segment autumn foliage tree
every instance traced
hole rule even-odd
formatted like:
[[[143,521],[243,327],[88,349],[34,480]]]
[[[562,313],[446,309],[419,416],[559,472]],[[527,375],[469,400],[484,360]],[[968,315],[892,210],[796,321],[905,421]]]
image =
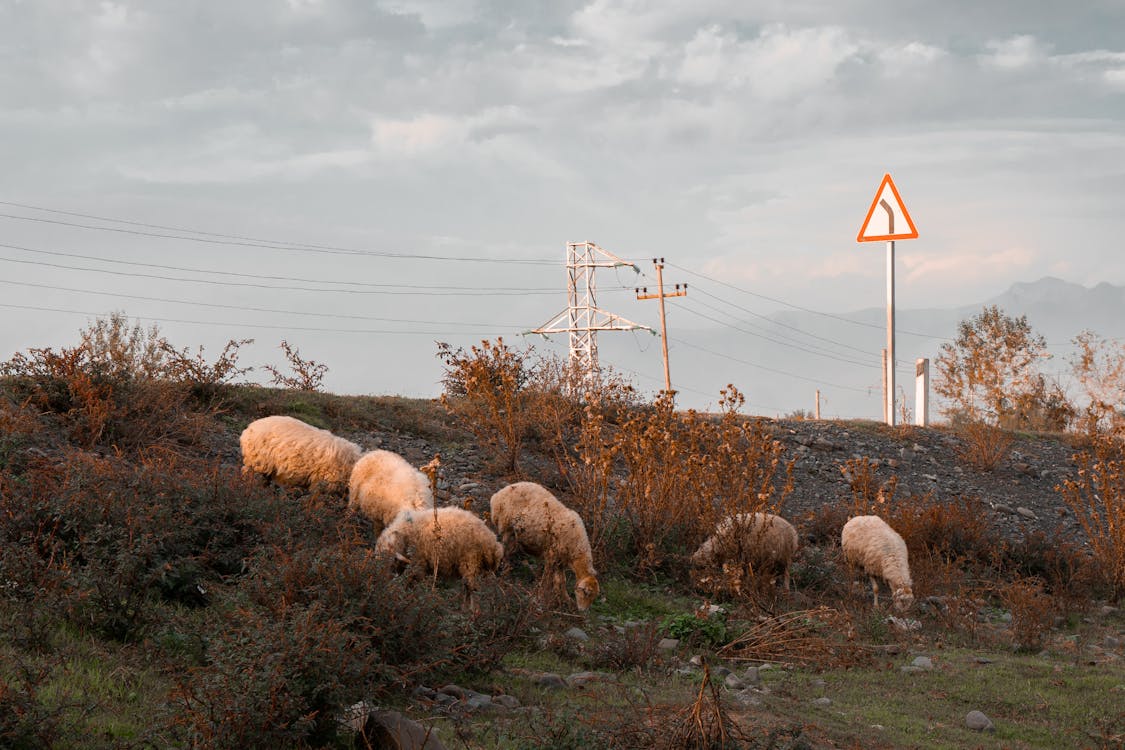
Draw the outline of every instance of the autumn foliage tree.
[[[1089,330],[1085,330],[1073,339],[1075,351],[1071,359],[1072,370],[1082,404],[1078,419],[1078,428],[1090,434],[1097,434],[1121,429],[1123,415],[1121,410],[1125,400],[1125,345],[1104,339]]]
[[[1024,316],[1014,317],[1006,315],[997,305],[983,307],[982,312],[960,323],[956,340],[942,345],[942,350],[936,361],[937,375],[934,386],[936,393],[947,401],[943,411],[950,420],[999,424],[1021,423],[1037,404],[1050,396],[1050,390],[1038,371],[1038,360],[1046,355],[1046,339],[1034,331]]]

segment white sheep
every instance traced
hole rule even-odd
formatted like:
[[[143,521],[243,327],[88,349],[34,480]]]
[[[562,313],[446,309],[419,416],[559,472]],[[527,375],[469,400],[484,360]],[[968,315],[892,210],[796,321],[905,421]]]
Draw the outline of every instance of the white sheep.
[[[782,576],[785,589],[790,589],[789,568],[798,549],[798,533],[789,522],[777,515],[761,512],[735,514],[722,519],[716,526],[714,533],[704,541],[692,556],[693,567],[705,570],[721,569],[727,574],[736,571],[733,582],[736,594],[741,590],[742,573]]]
[[[317,482],[324,482],[334,491],[342,491],[346,487],[353,467],[362,452],[359,446],[326,430],[315,427],[289,416],[275,415],[253,421],[241,432],[240,439],[244,474],[254,472],[262,475],[267,481],[274,480],[287,486],[308,487]]]
[[[874,606],[878,606],[878,578],[885,580],[891,589],[895,610],[904,611],[913,603],[912,581],[909,568],[907,547],[902,537],[882,519],[875,515],[852,517],[842,528],[841,543],[844,557],[849,566],[858,567],[870,577],[873,591]]]
[[[459,578],[463,581],[468,604],[476,610],[475,596],[481,577],[497,570],[503,558],[504,548],[493,532],[482,519],[471,512],[457,507],[442,507],[436,509],[404,510],[383,530],[376,543],[376,554],[419,566],[435,577]]]
[[[371,519],[377,533],[389,524],[403,510],[433,508],[434,500],[429,478],[398,454],[384,450],[375,450],[365,454],[356,461],[350,477],[348,507],[362,513]]]
[[[520,548],[532,555],[545,558],[558,565],[569,567],[576,575],[575,596],[577,608],[583,611],[589,608],[598,595],[600,588],[593,562],[591,548],[583,521],[576,512],[568,508],[544,487],[533,482],[518,482],[504,487],[492,496],[490,502],[490,517],[500,533],[506,549]],[[565,575],[561,569],[555,569],[555,585],[562,587],[565,583]]]

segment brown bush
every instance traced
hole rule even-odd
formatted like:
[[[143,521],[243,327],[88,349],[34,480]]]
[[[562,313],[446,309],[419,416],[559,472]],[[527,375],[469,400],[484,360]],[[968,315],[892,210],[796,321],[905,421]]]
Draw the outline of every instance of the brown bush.
[[[693,411],[676,412],[671,397],[663,393],[651,406],[631,411],[616,425],[594,399],[588,407],[578,447],[579,462],[570,475],[581,485],[574,501],[592,533],[591,541],[599,557],[616,557],[638,574],[648,574],[670,564],[684,574],[688,555],[713,531],[718,520],[737,513],[763,511],[777,512],[792,488],[792,462],[782,462],[783,445],[773,438],[762,421],[742,418],[737,412],[745,398],[731,385],[723,393],[718,416]]]
[[[852,493],[851,516],[870,515],[883,515],[889,503],[893,501],[898,481],[897,475],[893,475],[880,483],[877,476],[878,460],[859,457],[846,460],[840,467],[840,472],[848,483]]]
[[[1110,437],[1095,439],[1092,450],[1077,454],[1074,459],[1078,467],[1076,479],[1067,479],[1057,488],[1066,504],[1075,515],[1084,532],[1094,556],[1101,577],[1109,589],[1111,597],[1116,601],[1125,595],[1125,448],[1120,440]]]
[[[997,593],[1012,616],[1010,628],[1013,640],[1018,649],[1026,651],[1038,651],[1043,647],[1046,635],[1050,631],[1054,617],[1054,608],[1052,598],[1044,592],[1042,581],[1034,578],[1020,578],[1003,584],[997,588]]]
[[[327,365],[308,359],[302,358],[296,348],[291,346],[287,341],[283,340],[279,346],[283,351],[293,374],[288,376],[272,365],[267,364],[262,367],[271,373],[271,383],[280,387],[303,391],[316,392],[322,390],[324,377],[328,371]]]
[[[461,347],[455,350],[448,344],[439,341],[438,354],[444,365],[442,405],[494,455],[502,471],[517,473],[523,447],[537,418],[533,408],[534,399],[530,385],[536,370],[527,354],[513,350],[500,339],[493,343],[487,340],[465,352]]]
[[[968,421],[958,429],[963,443],[957,450],[959,457],[969,465],[981,471],[992,472],[1009,455],[1013,441],[1011,434],[1000,428],[981,421]]]

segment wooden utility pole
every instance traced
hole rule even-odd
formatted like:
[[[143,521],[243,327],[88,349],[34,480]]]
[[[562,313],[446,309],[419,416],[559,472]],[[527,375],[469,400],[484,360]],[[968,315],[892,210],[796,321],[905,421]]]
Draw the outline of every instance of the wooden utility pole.
[[[670,378],[667,330],[664,298],[671,297],[687,296],[687,284],[675,284],[675,291],[670,293],[664,293],[662,274],[664,266],[664,258],[653,258],[657,276],[658,292],[653,294],[648,293],[647,287],[634,289],[638,300],[659,299],[659,304],[664,370],[666,389],[667,393],[672,393]]]
[[[819,421],[821,418],[820,402],[821,400],[820,393],[820,389],[816,389],[816,394],[815,413],[815,419]]]

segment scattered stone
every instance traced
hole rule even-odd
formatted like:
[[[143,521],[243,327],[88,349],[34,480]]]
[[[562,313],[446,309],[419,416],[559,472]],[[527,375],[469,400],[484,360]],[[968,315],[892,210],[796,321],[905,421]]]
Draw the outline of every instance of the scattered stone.
[[[761,705],[761,698],[750,688],[733,693],[733,696],[738,703],[744,706],[757,706]]]
[[[679,647],[680,641],[674,638],[662,638],[658,644],[658,648],[662,650],[673,650]]]
[[[1121,639],[1116,637],[1107,635],[1104,640],[1103,644],[1106,649],[1114,650],[1120,647],[1122,643]]]
[[[438,690],[437,692],[453,696],[459,699],[465,699],[467,691],[465,689],[453,684],[447,684]]]
[[[369,712],[361,733],[370,747],[392,747],[404,750],[445,750],[445,746],[438,737],[437,732],[432,726],[428,728],[403,716],[398,711],[384,710],[377,710]]]
[[[565,632],[564,636],[571,639],[585,642],[589,640],[588,634],[580,628],[576,627],[572,627]]]
[[[514,696],[504,694],[493,696],[492,701],[493,703],[506,709],[511,710],[518,708],[521,704],[519,700]]]
[[[1030,509],[1023,506],[1018,506],[1016,509],[1016,513],[1021,516],[1030,520],[1038,520],[1038,516]]]
[[[973,710],[968,713],[965,718],[965,724],[967,728],[976,731],[994,731],[994,726],[992,722],[986,715],[979,711]]]
[[[762,680],[759,671],[758,667],[750,666],[745,671],[742,677],[744,681],[751,685],[760,685]]]
[[[832,703],[831,699],[826,697],[819,697],[812,701],[813,704],[819,706],[830,706]]]
[[[458,487],[458,491],[463,492],[468,492],[472,490],[478,489],[481,485],[477,482],[464,482]]]
[[[569,686],[574,687],[582,687],[591,682],[609,679],[611,676],[605,673],[599,672],[585,671],[570,675],[566,680]]]
[[[825,687],[827,683],[822,679],[815,679],[810,682],[810,685],[814,687],[821,688]]]
[[[872,646],[874,652],[878,654],[889,655],[896,655],[902,652],[902,648],[900,644],[885,644],[881,645]]]
[[[922,474],[923,478],[935,483],[938,481],[937,475],[931,474]]]
[[[536,680],[536,684],[544,688],[553,690],[560,689],[564,689],[568,686],[563,678],[557,674],[551,673],[544,673]]]
[[[913,631],[922,629],[920,621],[908,618],[901,618],[891,615],[887,620],[896,628],[903,631]]]
[[[437,691],[427,687],[419,685],[412,691],[412,695],[417,698],[421,698],[427,700],[435,700],[437,693]]]
[[[907,674],[916,674],[925,672],[926,670],[921,667],[916,666],[912,665],[901,666],[900,671]]]
[[[974,658],[974,662],[978,664],[985,665],[994,663],[992,659],[983,656],[979,656]]]
[[[724,666],[717,666],[710,671],[714,677],[719,679],[723,679],[732,673],[730,669]]]
[[[924,670],[933,670],[933,663],[929,656],[918,656],[912,661],[912,666],[918,667]]]
[[[729,673],[725,676],[724,683],[727,688],[735,691],[745,689],[747,685],[737,674]]]
[[[1116,613],[1119,609],[1115,607],[1110,605],[1104,605],[1101,609],[1101,615],[1106,616]]]
[[[698,674],[696,670],[689,667],[684,667],[675,670],[674,673],[681,676],[694,678]]]
[[[492,708],[492,700],[491,696],[471,691],[466,691],[465,704],[466,708],[471,711],[478,711]]]
[[[1002,503],[998,503],[992,506],[994,510],[999,513],[1014,514],[1015,510],[1010,506],[1006,504]]]
[[[689,664],[696,667],[703,667],[703,657],[700,655],[693,655],[689,660]]]

